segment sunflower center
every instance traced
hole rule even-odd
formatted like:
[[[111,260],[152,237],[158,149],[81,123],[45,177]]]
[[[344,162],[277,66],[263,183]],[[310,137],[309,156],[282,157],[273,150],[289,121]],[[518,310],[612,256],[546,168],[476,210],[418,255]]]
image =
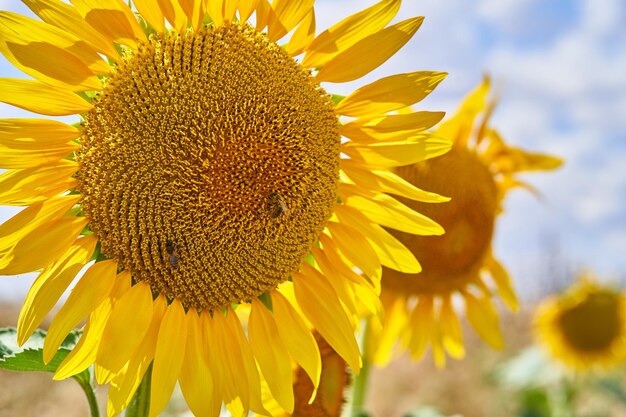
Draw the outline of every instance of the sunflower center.
[[[290,277],[316,240],[332,212],[335,201],[340,159],[338,124],[329,95],[285,51],[249,26],[231,24],[216,28],[204,28],[196,32],[154,36],[121,61],[85,118],[81,141],[79,178],[85,212],[106,256],[117,259],[139,281],[149,282],[154,291],[180,299],[187,307],[216,308],[256,297]]]
[[[479,161],[475,155],[464,149],[453,149],[445,155],[417,164],[396,169],[396,173],[417,187],[451,197],[451,202],[438,204],[422,203],[404,199],[403,203],[438,222],[446,230],[443,236],[419,236],[393,231],[394,235],[416,255],[422,265],[423,270],[420,274],[408,275],[389,270],[385,271],[383,283],[387,288],[409,294],[429,293],[434,294],[447,293],[464,288],[477,274],[489,249],[493,233],[497,207],[497,189],[491,173],[484,164]]]
[[[562,313],[560,317],[560,323],[565,339],[575,348],[584,351],[603,351],[609,348],[619,336],[622,325],[620,321],[619,303],[618,299],[614,294],[598,292],[587,296],[583,301]]]

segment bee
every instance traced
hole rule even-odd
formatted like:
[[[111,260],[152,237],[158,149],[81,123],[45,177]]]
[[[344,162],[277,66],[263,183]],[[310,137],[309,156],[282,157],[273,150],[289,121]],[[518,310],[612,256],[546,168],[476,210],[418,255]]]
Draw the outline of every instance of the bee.
[[[177,253],[177,249],[173,242],[172,242],[168,240],[166,243],[166,251],[168,255],[168,259],[173,268],[178,268],[179,262],[178,254]]]
[[[271,208],[271,218],[277,218],[282,215],[287,213],[288,209],[283,198],[279,194],[275,192],[271,192],[269,195],[269,201]]]

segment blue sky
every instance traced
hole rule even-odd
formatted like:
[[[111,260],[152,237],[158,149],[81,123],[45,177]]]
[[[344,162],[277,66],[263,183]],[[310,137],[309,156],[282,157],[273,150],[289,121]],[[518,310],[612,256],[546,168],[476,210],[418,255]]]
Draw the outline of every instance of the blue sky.
[[[529,293],[541,285],[541,280],[548,280],[546,259],[556,253],[573,267],[587,267],[608,280],[626,277],[626,74],[626,3],[619,0],[405,0],[396,21],[416,15],[426,16],[424,24],[412,40],[394,57],[366,78],[352,83],[327,85],[327,90],[338,93],[347,93],[359,86],[389,74],[419,70],[442,70],[450,74],[432,95],[417,107],[423,109],[453,111],[461,98],[480,81],[484,72],[489,72],[497,83],[502,85],[502,99],[492,123],[510,143],[532,150],[553,153],[566,159],[566,165],[558,172],[531,174],[524,177],[544,194],[542,201],[523,191],[513,191],[505,204],[505,213],[497,223],[495,253],[509,268],[520,288]],[[316,0],[318,31],[326,28],[339,19],[372,4],[375,0]],[[0,298],[21,298],[32,277],[7,277],[0,280]],[[20,73],[0,58],[0,77],[22,77]],[[0,0],[0,9],[25,12],[25,7],[15,0]],[[13,108],[0,104],[0,117],[27,116]],[[9,212],[0,208],[0,218],[6,219]]]

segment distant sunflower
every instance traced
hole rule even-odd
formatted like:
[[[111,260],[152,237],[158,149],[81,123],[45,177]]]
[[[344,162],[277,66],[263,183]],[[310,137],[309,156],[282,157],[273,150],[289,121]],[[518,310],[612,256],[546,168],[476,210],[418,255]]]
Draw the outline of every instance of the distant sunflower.
[[[297,366],[293,367],[294,379],[293,389],[295,400],[295,405],[292,412],[288,412],[281,408],[264,384],[264,404],[274,417],[340,417],[346,403],[346,390],[351,381],[346,362],[328,344],[318,333],[314,333],[321,354],[322,366],[319,387],[314,387],[303,368]]]
[[[585,371],[597,368],[611,368],[617,365],[626,363],[626,294],[601,285],[589,276],[582,276],[579,280],[561,295],[548,298],[539,305],[535,313],[535,332],[537,340],[554,358],[576,371]]]
[[[0,78],[0,101],[46,116],[80,115],[82,123],[73,126],[44,118],[0,120],[0,168],[8,169],[0,177],[0,204],[27,207],[0,227],[0,274],[9,275],[41,270],[26,299],[18,323],[18,343],[24,343],[81,270],[85,271],[50,326],[44,346],[44,360],[49,362],[68,332],[86,318],[83,337],[55,374],[56,379],[68,378],[95,363],[98,382],[109,383],[109,415],[123,411],[152,362],[151,415],[157,415],[166,405],[177,380],[192,411],[198,415],[218,415],[223,401],[235,416],[251,410],[264,414],[258,368],[284,410],[294,409],[290,357],[305,370],[315,387],[319,385],[321,359],[309,323],[357,373],[362,360],[353,333],[358,321],[357,298],[376,314],[382,265],[414,273],[421,268],[412,254],[382,226],[413,233],[442,234],[442,227],[388,195],[423,201],[445,201],[443,197],[417,189],[393,174],[390,169],[446,153],[451,144],[424,132],[442,118],[444,113],[406,111],[430,93],[446,75],[440,72],[415,72],[386,77],[355,91],[346,98],[328,95],[319,83],[355,81],[383,63],[411,38],[424,20],[417,16],[388,26],[400,7],[400,0],[383,0],[315,36],[314,0],[214,0],[135,0],[133,10],[121,0],[23,0],[42,21],[0,11],[0,50],[12,64],[36,80]],[[248,339],[234,310],[238,304],[252,305]],[[289,41],[280,46],[276,43],[289,33]],[[253,13],[255,24],[246,23]]]
[[[448,204],[428,205],[414,201],[402,200],[410,207],[431,217],[444,227],[446,235],[435,237],[420,237],[394,231],[394,235],[420,259],[423,269],[420,274],[409,274],[389,269],[384,270],[381,297],[386,312],[383,326],[373,320],[368,339],[368,350],[374,363],[383,364],[389,360],[394,347],[398,341],[409,350],[413,359],[421,358],[429,344],[432,344],[435,362],[442,367],[445,362],[445,352],[456,358],[463,358],[464,352],[461,325],[454,305],[456,298],[464,299],[467,320],[485,341],[495,348],[501,348],[503,344],[496,310],[492,302],[492,293],[487,276],[495,283],[496,291],[511,310],[517,310],[518,304],[509,275],[493,255],[491,245],[496,217],[502,210],[502,201],[509,189],[523,184],[514,176],[519,172],[529,170],[548,170],[557,168],[562,162],[557,158],[528,152],[506,145],[496,130],[489,126],[489,120],[495,106],[495,100],[488,101],[490,81],[486,80],[466,97],[456,114],[438,127],[434,134],[453,141],[453,149],[444,156],[416,164],[398,168],[393,171],[416,187],[430,190],[452,198]]]

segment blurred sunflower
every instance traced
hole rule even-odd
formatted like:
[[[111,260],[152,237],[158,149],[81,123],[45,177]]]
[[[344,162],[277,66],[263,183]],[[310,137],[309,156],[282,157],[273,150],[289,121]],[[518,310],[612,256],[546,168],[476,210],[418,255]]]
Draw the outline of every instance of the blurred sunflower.
[[[313,325],[333,349],[357,372],[362,361],[353,333],[358,323],[357,298],[373,313],[379,312],[381,264],[412,274],[421,269],[413,254],[381,226],[409,233],[442,234],[442,227],[389,195],[427,202],[447,199],[414,187],[391,172],[392,168],[443,154],[451,144],[424,132],[444,116],[439,112],[411,112],[406,109],[429,94],[446,75],[439,72],[415,72],[386,77],[342,97],[328,95],[319,83],[355,81],[383,63],[411,38],[424,20],[420,16],[389,25],[400,7],[400,0],[383,0],[315,36],[314,0],[221,0],[135,0],[133,9],[120,0],[23,0],[42,21],[0,11],[0,50],[11,63],[36,80],[0,78],[0,101],[46,116],[80,115],[81,123],[74,126],[43,118],[0,120],[0,168],[8,169],[0,177],[0,204],[26,207],[0,227],[0,274],[9,275],[42,270],[27,296],[18,323],[18,342],[25,342],[80,271],[84,273],[51,323],[44,347],[44,359],[49,362],[67,333],[86,318],[83,337],[55,374],[56,379],[66,378],[95,363],[97,381],[109,384],[109,416],[125,409],[152,362],[150,415],[157,415],[166,405],[177,380],[190,407],[196,415],[218,416],[222,401],[235,416],[251,410],[263,413],[259,368],[277,402],[287,411],[294,408],[290,356],[319,387],[321,356],[309,326]],[[251,305],[252,320],[246,337],[235,310],[238,304]],[[289,33],[288,42],[277,44]]]
[[[293,367],[294,378],[293,389],[295,400],[295,405],[292,412],[286,411],[275,401],[265,383],[263,387],[264,401],[265,408],[270,411],[272,416],[281,417],[340,417],[346,403],[345,393],[351,381],[346,363],[318,333],[313,332],[320,351],[322,362],[322,369],[319,386],[314,387],[307,375],[305,370],[297,365]]]
[[[537,341],[556,359],[576,371],[585,371],[597,368],[611,368],[626,362],[626,294],[598,284],[592,276],[583,275],[563,294],[545,299],[537,308],[535,313],[534,328]]]
[[[383,364],[388,361],[398,340],[408,350],[414,360],[421,358],[428,345],[432,345],[435,362],[442,367],[445,363],[445,352],[456,358],[463,358],[464,352],[461,324],[453,304],[463,300],[468,321],[485,341],[495,348],[501,348],[503,344],[496,310],[492,302],[492,292],[487,276],[495,283],[495,291],[512,311],[519,307],[508,273],[492,254],[491,244],[496,217],[502,211],[502,202],[508,191],[515,186],[528,186],[515,177],[520,171],[556,169],[562,161],[550,156],[532,153],[506,145],[496,130],[489,126],[489,120],[496,104],[496,100],[489,100],[490,82],[486,77],[484,82],[466,97],[455,115],[440,125],[434,134],[453,141],[453,149],[444,156],[420,163],[397,168],[393,171],[416,187],[427,189],[452,198],[450,203],[435,205],[427,205],[414,201],[400,199],[410,207],[423,213],[437,221],[446,231],[445,235],[425,238],[394,231],[393,235],[419,257],[424,271],[417,275],[390,269],[384,270],[381,297],[386,313],[383,325],[372,319],[367,339],[367,354],[374,363]]]

